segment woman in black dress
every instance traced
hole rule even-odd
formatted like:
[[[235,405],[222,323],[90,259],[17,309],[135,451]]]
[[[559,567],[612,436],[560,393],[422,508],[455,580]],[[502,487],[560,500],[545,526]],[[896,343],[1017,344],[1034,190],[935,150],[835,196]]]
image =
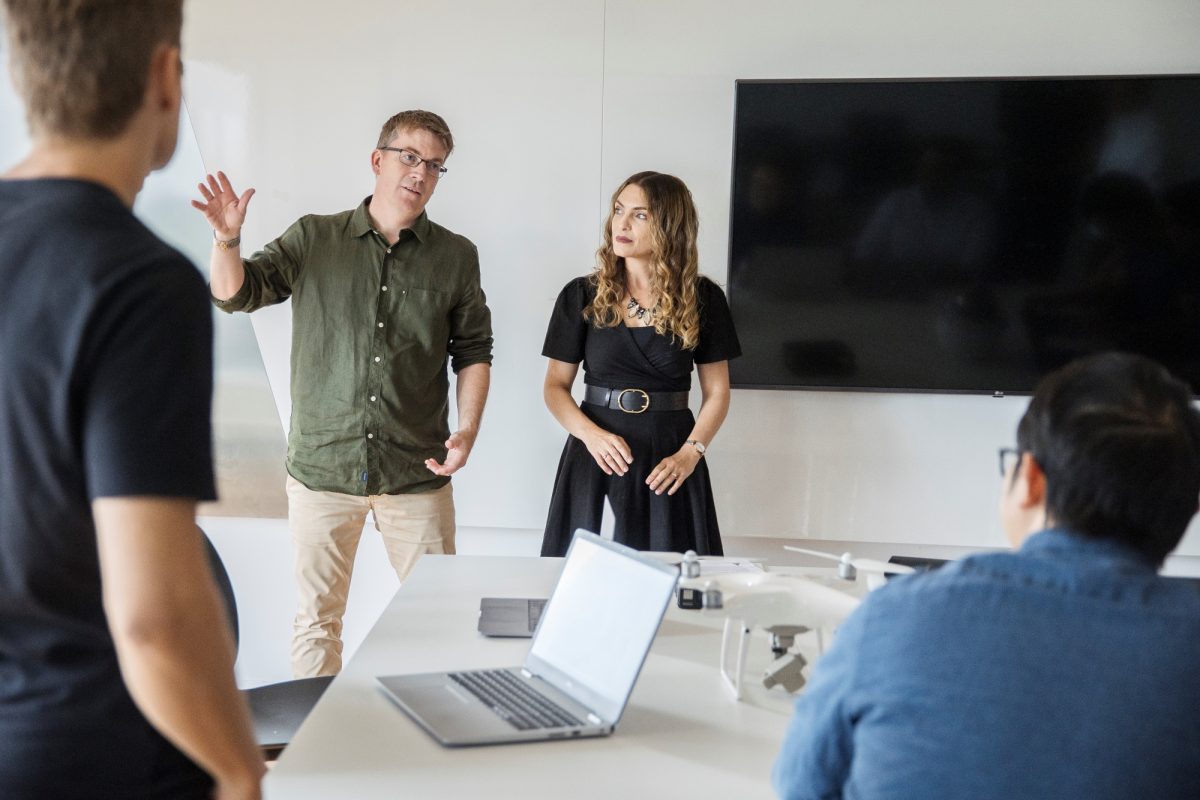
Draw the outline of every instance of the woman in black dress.
[[[723,551],[704,454],[727,414],[730,394],[728,360],[741,354],[725,295],[716,284],[698,273],[697,216],[690,192],[677,177],[645,171],[626,179],[614,195],[595,271],[572,281],[560,292],[549,326],[542,354],[550,359],[544,386],[545,403],[569,435],[559,463],[542,548],[542,556],[563,556],[577,527],[598,532],[606,495],[616,517],[614,539],[637,549],[720,555]],[[693,363],[697,368],[703,403],[696,418],[687,407]],[[577,405],[570,394],[581,360],[584,368],[585,400]]]

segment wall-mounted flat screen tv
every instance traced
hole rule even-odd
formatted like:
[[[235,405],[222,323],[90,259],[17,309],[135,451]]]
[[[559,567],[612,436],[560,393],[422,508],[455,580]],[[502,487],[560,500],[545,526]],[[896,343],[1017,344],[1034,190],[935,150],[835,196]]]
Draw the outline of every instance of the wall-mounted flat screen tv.
[[[730,364],[734,386],[762,388],[820,388],[1028,394],[1044,374],[1078,356],[1111,349],[1144,353],[1163,363],[1200,393],[1200,75],[1166,76],[900,80],[743,81],[737,82],[730,241],[729,297],[745,355]]]

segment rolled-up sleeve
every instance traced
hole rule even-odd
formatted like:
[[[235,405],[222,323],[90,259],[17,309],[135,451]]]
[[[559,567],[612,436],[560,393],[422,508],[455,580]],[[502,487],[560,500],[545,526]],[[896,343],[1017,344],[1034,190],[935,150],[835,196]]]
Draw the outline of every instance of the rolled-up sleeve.
[[[252,312],[261,308],[283,302],[291,296],[293,287],[302,267],[306,250],[306,218],[302,218],[289,227],[283,234],[243,261],[245,275],[244,282],[238,292],[226,300],[212,299],[213,305],[225,312]]]
[[[458,300],[451,312],[450,323],[451,338],[447,348],[452,369],[456,374],[465,367],[481,363],[491,364],[493,356],[493,337],[491,316],[481,284],[478,252],[472,245],[469,251],[466,282]]]

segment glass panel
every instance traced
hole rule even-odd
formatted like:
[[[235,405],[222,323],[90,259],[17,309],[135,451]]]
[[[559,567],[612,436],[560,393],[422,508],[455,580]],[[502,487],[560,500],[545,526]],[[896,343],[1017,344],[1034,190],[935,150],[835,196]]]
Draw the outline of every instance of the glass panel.
[[[213,417],[219,502],[203,505],[199,512],[207,516],[287,517],[284,460],[287,444],[249,316],[243,314],[227,315],[214,309],[215,345],[215,384]],[[182,252],[207,276],[211,231],[203,217],[190,206],[190,200],[197,196],[196,185],[206,172],[186,110],[181,116],[179,144],[171,164],[148,178],[135,206],[135,213],[158,235]],[[0,46],[0,173],[6,170],[26,153],[29,147],[22,105],[10,86],[5,49]]]
[[[199,512],[207,516],[272,517],[287,518],[284,465],[286,441],[249,315],[229,314],[213,309],[215,380],[213,417],[219,502],[202,506]],[[135,205],[135,212],[154,232],[185,254],[207,277],[212,233],[202,215],[189,205],[198,195],[196,185],[207,172],[185,107],[181,116],[179,140],[175,156],[166,168],[150,175]]]

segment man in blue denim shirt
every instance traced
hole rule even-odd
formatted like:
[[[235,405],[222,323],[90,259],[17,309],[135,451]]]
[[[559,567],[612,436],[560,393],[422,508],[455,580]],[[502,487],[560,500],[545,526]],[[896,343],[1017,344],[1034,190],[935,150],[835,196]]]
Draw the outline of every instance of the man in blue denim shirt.
[[[1182,537],[1200,498],[1200,414],[1192,407],[1189,389],[1142,357],[1107,354],[1073,363],[1043,380],[1019,426],[1016,450],[1003,451],[1002,521],[1016,552],[972,556],[931,573],[907,576],[871,594],[842,627],[801,698],[772,775],[776,789],[784,798],[1088,798],[1200,798],[1200,593],[1188,582],[1157,577],[1157,568]]]

